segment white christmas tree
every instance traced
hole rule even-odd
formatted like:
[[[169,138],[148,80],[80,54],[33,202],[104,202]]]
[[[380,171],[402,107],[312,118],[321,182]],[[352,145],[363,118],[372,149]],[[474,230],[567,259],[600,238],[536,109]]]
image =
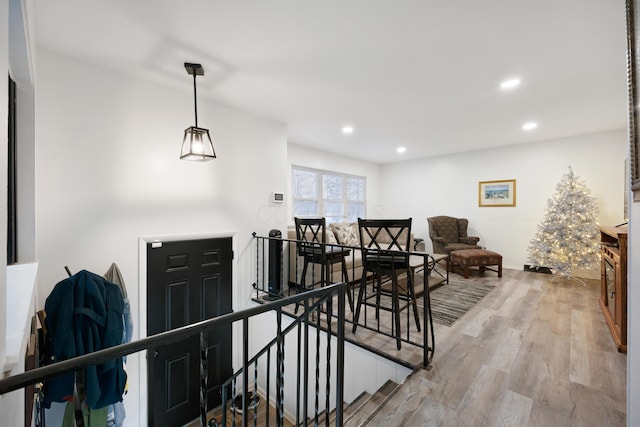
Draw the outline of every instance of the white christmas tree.
[[[573,268],[588,269],[596,267],[600,259],[599,229],[597,221],[597,208],[588,188],[573,172],[570,166],[569,171],[556,186],[556,193],[547,201],[547,207],[543,221],[538,226],[536,235],[531,241],[528,250],[530,260],[536,265],[548,267],[559,276],[575,279],[572,274]]]

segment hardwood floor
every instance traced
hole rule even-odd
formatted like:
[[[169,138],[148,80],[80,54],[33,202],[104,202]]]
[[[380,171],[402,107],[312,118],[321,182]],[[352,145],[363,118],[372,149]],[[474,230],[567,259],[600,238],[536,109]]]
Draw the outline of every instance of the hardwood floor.
[[[468,280],[495,284],[496,288],[461,319],[450,327],[435,324],[436,351],[429,370],[416,370],[367,424],[374,426],[624,426],[626,421],[626,355],[618,353],[598,305],[599,281],[588,279],[586,287],[575,281],[559,280],[552,282],[552,275],[504,269],[502,280],[490,273],[472,274]]]

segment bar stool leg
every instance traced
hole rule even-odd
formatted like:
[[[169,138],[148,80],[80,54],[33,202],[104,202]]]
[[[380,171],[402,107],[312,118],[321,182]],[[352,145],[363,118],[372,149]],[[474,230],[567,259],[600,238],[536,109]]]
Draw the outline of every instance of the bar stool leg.
[[[391,276],[392,280],[392,296],[393,312],[395,328],[392,328],[395,332],[397,348],[399,351],[401,348],[401,343],[400,339],[401,335],[400,326],[400,315],[399,304],[398,285],[398,281],[397,276],[394,271]]]
[[[301,282],[299,286],[297,294],[298,293],[299,293],[301,289],[306,291],[306,275],[308,264],[308,260],[306,259],[305,258],[304,262],[302,274],[301,278]],[[294,314],[297,314],[300,303],[298,302],[295,307]]]
[[[420,333],[421,329],[419,317],[416,300],[414,283],[414,279],[412,274],[408,271],[407,278],[407,289],[409,301],[409,304],[412,304],[413,307],[414,317],[416,323],[417,331]]]
[[[354,321],[352,329],[352,332],[355,333],[358,325],[359,317],[362,304],[364,296],[366,285],[366,270],[363,270],[363,274],[360,282],[360,286],[358,296],[358,301],[356,306],[356,310],[354,316]]]
[[[346,285],[346,290],[349,304],[352,314],[354,310],[353,298],[351,290],[351,286],[349,285],[349,281],[347,271],[346,263],[344,258],[343,256],[342,263],[342,270],[343,280],[347,286]]]

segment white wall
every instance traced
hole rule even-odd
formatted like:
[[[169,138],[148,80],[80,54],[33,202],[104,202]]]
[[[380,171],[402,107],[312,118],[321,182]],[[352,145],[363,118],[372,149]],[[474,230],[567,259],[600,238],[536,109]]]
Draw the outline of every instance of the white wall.
[[[527,247],[544,215],[548,200],[556,191],[556,186],[571,166],[577,176],[583,180],[597,201],[600,224],[616,225],[624,221],[624,162],[628,155],[626,131],[622,130],[493,149],[437,157],[382,166],[380,193],[386,217],[414,217],[413,229],[416,236],[425,238],[427,250],[431,251],[431,242],[428,236],[427,217],[441,215],[469,218],[469,234],[481,237],[480,244],[502,254],[505,267],[522,269],[527,260]],[[516,207],[478,207],[478,181],[516,179]]]
[[[193,124],[193,94],[187,77],[183,91],[168,90],[146,81],[144,75],[134,78],[48,52],[38,50],[36,104],[37,178],[37,254],[39,262],[40,307],[55,284],[66,277],[65,264],[74,272],[84,269],[103,274],[112,262],[116,262],[123,273],[131,302],[135,326],[134,339],[139,338],[140,310],[138,271],[138,239],[142,236],[183,236],[236,232],[238,236],[237,273],[238,289],[234,289],[234,308],[242,307],[248,298],[254,270],[244,255],[252,243],[251,232],[266,234],[270,228],[286,229],[284,206],[270,203],[271,191],[286,189],[287,154],[286,130],[283,125],[199,99],[199,125],[210,128],[218,158],[207,163],[180,161],[178,155],[184,129]],[[129,357],[127,367],[130,378],[130,390],[125,399],[128,426],[139,425],[138,412],[140,406],[137,357]]]
[[[291,166],[293,165],[324,170],[341,173],[367,177],[367,216],[379,216],[382,211],[382,205],[385,200],[380,198],[379,190],[380,184],[380,166],[376,164],[348,157],[341,156],[323,151],[314,149],[293,143],[288,143],[288,159],[287,182],[286,191],[289,209],[288,216],[288,223],[293,225],[292,205],[291,200]]]
[[[9,14],[9,5],[8,0],[0,0],[0,74],[5,80],[8,72]],[[5,422],[15,423],[20,421],[22,413],[11,410],[23,407],[21,390],[0,397],[0,415]],[[0,134],[3,142],[2,147],[6,147],[8,131],[6,118],[8,113],[8,106],[6,101],[8,97],[7,83],[1,83],[0,88],[0,116]],[[2,245],[0,252],[3,256],[0,262],[0,306],[4,310],[6,306],[7,289],[6,284],[6,245]],[[7,168],[6,163],[6,150],[2,150],[0,163],[2,172],[0,176],[0,201],[6,203],[7,192],[6,185]],[[5,357],[6,320],[4,313],[0,317],[0,366],[4,366]],[[6,224],[7,218],[5,209],[0,209],[0,237],[4,237],[2,242],[6,242]]]

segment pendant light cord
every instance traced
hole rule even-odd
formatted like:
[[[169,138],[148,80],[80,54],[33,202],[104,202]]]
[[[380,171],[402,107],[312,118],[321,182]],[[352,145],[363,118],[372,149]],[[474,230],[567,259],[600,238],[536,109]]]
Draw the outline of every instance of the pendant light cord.
[[[194,68],[193,72],[193,76],[194,96],[194,104],[195,124],[196,129],[198,126],[197,107],[196,84],[196,73]]]

